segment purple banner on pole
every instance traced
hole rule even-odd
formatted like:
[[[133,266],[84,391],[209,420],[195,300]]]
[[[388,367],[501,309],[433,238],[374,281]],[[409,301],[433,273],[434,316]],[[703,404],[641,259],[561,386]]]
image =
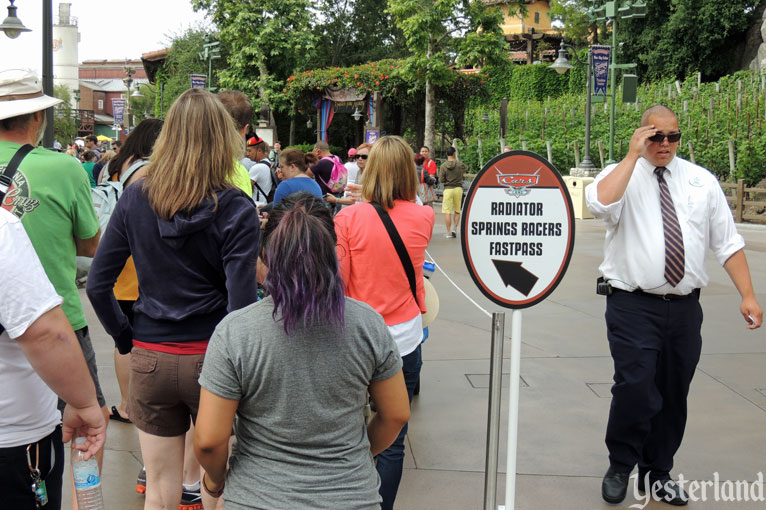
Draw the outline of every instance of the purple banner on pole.
[[[113,114],[114,120],[116,124],[122,124],[124,121],[124,116],[127,100],[120,98],[112,98],[112,104]]]
[[[592,51],[594,87],[594,95],[604,94],[604,97],[607,93],[607,85],[608,81],[611,47],[609,46],[591,46]]]
[[[200,74],[190,74],[191,82],[191,88],[205,88],[206,86],[207,76]]]

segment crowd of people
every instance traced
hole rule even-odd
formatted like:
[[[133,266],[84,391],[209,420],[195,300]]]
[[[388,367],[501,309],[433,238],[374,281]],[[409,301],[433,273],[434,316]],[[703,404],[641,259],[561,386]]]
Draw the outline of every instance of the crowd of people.
[[[411,401],[420,376],[426,305],[423,265],[435,222],[432,188],[438,179],[444,186],[443,209],[447,238],[457,237],[465,169],[452,148],[439,169],[425,146],[416,155],[404,139],[390,135],[349,150],[346,165],[320,140],[311,152],[269,144],[249,128],[254,111],[245,93],[189,89],[172,104],[165,120],[146,119],[133,130],[119,151],[101,153],[94,138],[87,138],[81,154],[64,154],[38,147],[45,127],[45,111],[61,101],[44,94],[39,80],[30,70],[0,70],[0,352],[0,467],[4,482],[4,503],[15,509],[61,508],[64,443],[77,436],[87,440],[72,447],[101,463],[108,419],[136,425],[144,464],[138,477],[147,509],[246,508],[393,508],[401,478]],[[630,471],[638,465],[640,490],[650,489],[672,505],[685,505],[689,497],[669,474],[686,424],[686,399],[701,349],[700,289],[706,285],[705,252],[711,248],[743,298],[739,309],[749,329],[760,328],[764,315],[755,295],[743,247],[721,189],[712,174],[675,156],[681,134],[675,114],[665,106],[648,109],[623,161],[607,167],[585,191],[588,208],[608,226],[599,290],[606,295],[608,338],[615,365],[615,382],[606,437],[610,465],[602,483],[602,499],[617,505],[625,499]],[[101,389],[89,328],[75,282],[76,256],[93,257],[85,292],[103,328],[112,337],[121,402],[108,409]],[[117,181],[122,192],[106,223],[100,222],[90,188]],[[370,401],[376,412],[367,422],[364,411]]]
[[[13,463],[0,462],[12,485],[7,496],[17,509],[37,507],[26,452],[33,447],[40,479],[47,484],[50,509],[62,506],[63,441],[82,435],[89,441],[75,447],[102,459],[108,419],[133,424],[137,428],[143,462],[138,484],[145,488],[145,508],[237,508],[393,508],[401,475],[410,403],[419,375],[426,306],[422,267],[435,222],[433,208],[422,206],[418,196],[419,179],[412,149],[401,137],[389,136],[355,148],[345,166],[321,140],[310,153],[270,145],[248,128],[254,111],[245,94],[189,89],[171,106],[164,121],[149,118],[136,126],[118,152],[97,169],[96,143],[82,151],[84,164],[67,155],[37,147],[45,125],[45,111],[59,101],[43,94],[39,81],[30,71],[0,71],[0,128],[0,159],[17,168],[0,214],[4,275],[25,274],[24,287],[0,286],[4,292],[23,293],[26,298],[0,310],[3,383],[21,390],[0,408],[0,422],[20,424],[12,430],[0,427],[0,453],[17,454]],[[115,368],[122,400],[109,409],[101,392],[93,349],[75,281],[75,255],[93,257],[85,290],[98,319],[114,341]],[[90,189],[106,181],[120,181],[123,189],[105,228],[100,228]],[[369,403],[376,411],[368,421],[364,412]],[[54,168],[58,179],[45,178]]]

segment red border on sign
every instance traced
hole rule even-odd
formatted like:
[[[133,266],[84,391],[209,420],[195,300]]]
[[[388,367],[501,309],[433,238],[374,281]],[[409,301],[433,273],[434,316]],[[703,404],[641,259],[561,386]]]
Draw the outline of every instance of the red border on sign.
[[[568,267],[574,247],[575,229],[573,205],[566,185],[557,169],[549,162],[534,153],[526,151],[512,151],[497,156],[488,162],[477,175],[473,181],[465,199],[461,221],[461,243],[465,262],[470,275],[474,282],[484,295],[497,304],[506,308],[517,309],[530,307],[547,298],[555,289],[563,277]],[[499,296],[490,290],[479,277],[472,260],[467,240],[469,213],[476,191],[480,188],[505,188],[498,183],[496,167],[502,161],[509,158],[514,158],[513,165],[515,174],[527,176],[540,171],[534,188],[558,188],[567,206],[568,236],[566,252],[561,264],[555,276],[546,288],[533,296],[517,301],[508,300]]]

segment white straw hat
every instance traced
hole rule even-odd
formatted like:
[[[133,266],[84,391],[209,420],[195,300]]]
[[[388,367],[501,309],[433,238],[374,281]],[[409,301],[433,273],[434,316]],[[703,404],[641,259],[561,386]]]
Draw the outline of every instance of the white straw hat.
[[[28,69],[8,69],[0,71],[0,120],[14,117],[47,109],[64,101],[43,94],[42,85],[35,73]]]
[[[427,327],[431,324],[438,314],[439,310],[439,297],[434,287],[428,279],[424,278],[425,301],[427,312],[422,315],[422,319],[423,327]]]

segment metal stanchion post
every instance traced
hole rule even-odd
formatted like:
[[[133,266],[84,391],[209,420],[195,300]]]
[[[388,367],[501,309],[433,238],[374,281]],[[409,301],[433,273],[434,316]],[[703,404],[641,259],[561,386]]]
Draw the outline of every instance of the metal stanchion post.
[[[505,312],[497,312],[492,314],[492,326],[489,395],[488,406],[487,440],[485,468],[484,510],[495,510],[497,482],[499,437],[501,402],[501,384]]]
[[[522,311],[516,308],[512,313],[511,320],[512,322],[510,364],[509,418],[508,423],[507,461],[505,503],[504,510],[515,510],[515,494],[518,434],[518,421],[520,378],[521,335],[522,323]]]

